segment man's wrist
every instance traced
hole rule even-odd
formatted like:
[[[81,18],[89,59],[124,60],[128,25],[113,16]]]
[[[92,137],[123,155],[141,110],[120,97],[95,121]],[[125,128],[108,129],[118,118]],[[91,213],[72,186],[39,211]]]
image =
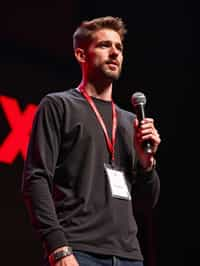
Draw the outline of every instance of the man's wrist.
[[[141,165],[142,171],[145,172],[150,172],[154,169],[155,169],[156,164],[156,160],[154,157],[150,165],[146,166],[145,167]]]
[[[66,246],[61,248],[60,248],[56,250],[49,255],[49,260],[55,263],[65,257],[69,256],[73,254],[72,248],[70,246]]]

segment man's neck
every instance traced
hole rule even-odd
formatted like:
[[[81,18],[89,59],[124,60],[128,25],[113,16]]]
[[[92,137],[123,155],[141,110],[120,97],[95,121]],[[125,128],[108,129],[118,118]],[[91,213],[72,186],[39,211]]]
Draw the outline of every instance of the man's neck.
[[[88,94],[89,95],[98,99],[100,99],[106,101],[111,101],[112,99],[112,84],[107,85],[109,86],[99,87],[98,89],[98,87],[93,85],[93,84],[88,83],[86,84],[82,83],[79,85],[79,89],[81,86]]]

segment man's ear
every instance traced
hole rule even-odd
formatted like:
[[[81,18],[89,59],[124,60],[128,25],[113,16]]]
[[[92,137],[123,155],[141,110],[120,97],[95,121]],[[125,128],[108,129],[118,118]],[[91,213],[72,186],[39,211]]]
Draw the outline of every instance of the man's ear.
[[[81,63],[85,63],[86,61],[86,57],[85,50],[81,48],[76,48],[75,51],[75,56],[78,62]]]

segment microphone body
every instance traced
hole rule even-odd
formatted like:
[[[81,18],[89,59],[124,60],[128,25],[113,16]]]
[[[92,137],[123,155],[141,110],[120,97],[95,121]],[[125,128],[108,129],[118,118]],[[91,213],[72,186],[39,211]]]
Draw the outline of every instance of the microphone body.
[[[141,121],[145,118],[145,110],[146,98],[144,94],[140,92],[137,92],[132,95],[131,102],[133,106],[134,110],[135,113],[139,122],[139,126],[141,125]],[[152,146],[150,141],[148,140],[147,140],[142,143],[142,144],[144,151],[149,154],[152,154]]]

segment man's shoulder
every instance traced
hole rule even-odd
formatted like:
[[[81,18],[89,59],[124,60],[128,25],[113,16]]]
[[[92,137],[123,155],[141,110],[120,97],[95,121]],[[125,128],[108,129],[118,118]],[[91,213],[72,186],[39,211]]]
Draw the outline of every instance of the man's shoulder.
[[[60,91],[56,91],[46,94],[43,99],[50,99],[54,100],[61,99],[70,99],[70,98],[75,96],[76,94],[75,90],[76,92],[76,90],[72,88],[71,88],[69,89],[68,89]]]
[[[56,104],[60,105],[59,104],[67,103],[65,102],[76,99],[78,97],[80,97],[78,91],[76,89],[72,88],[71,88],[69,89],[68,89],[60,91],[54,91],[47,94],[43,96],[40,102],[40,105]]]

